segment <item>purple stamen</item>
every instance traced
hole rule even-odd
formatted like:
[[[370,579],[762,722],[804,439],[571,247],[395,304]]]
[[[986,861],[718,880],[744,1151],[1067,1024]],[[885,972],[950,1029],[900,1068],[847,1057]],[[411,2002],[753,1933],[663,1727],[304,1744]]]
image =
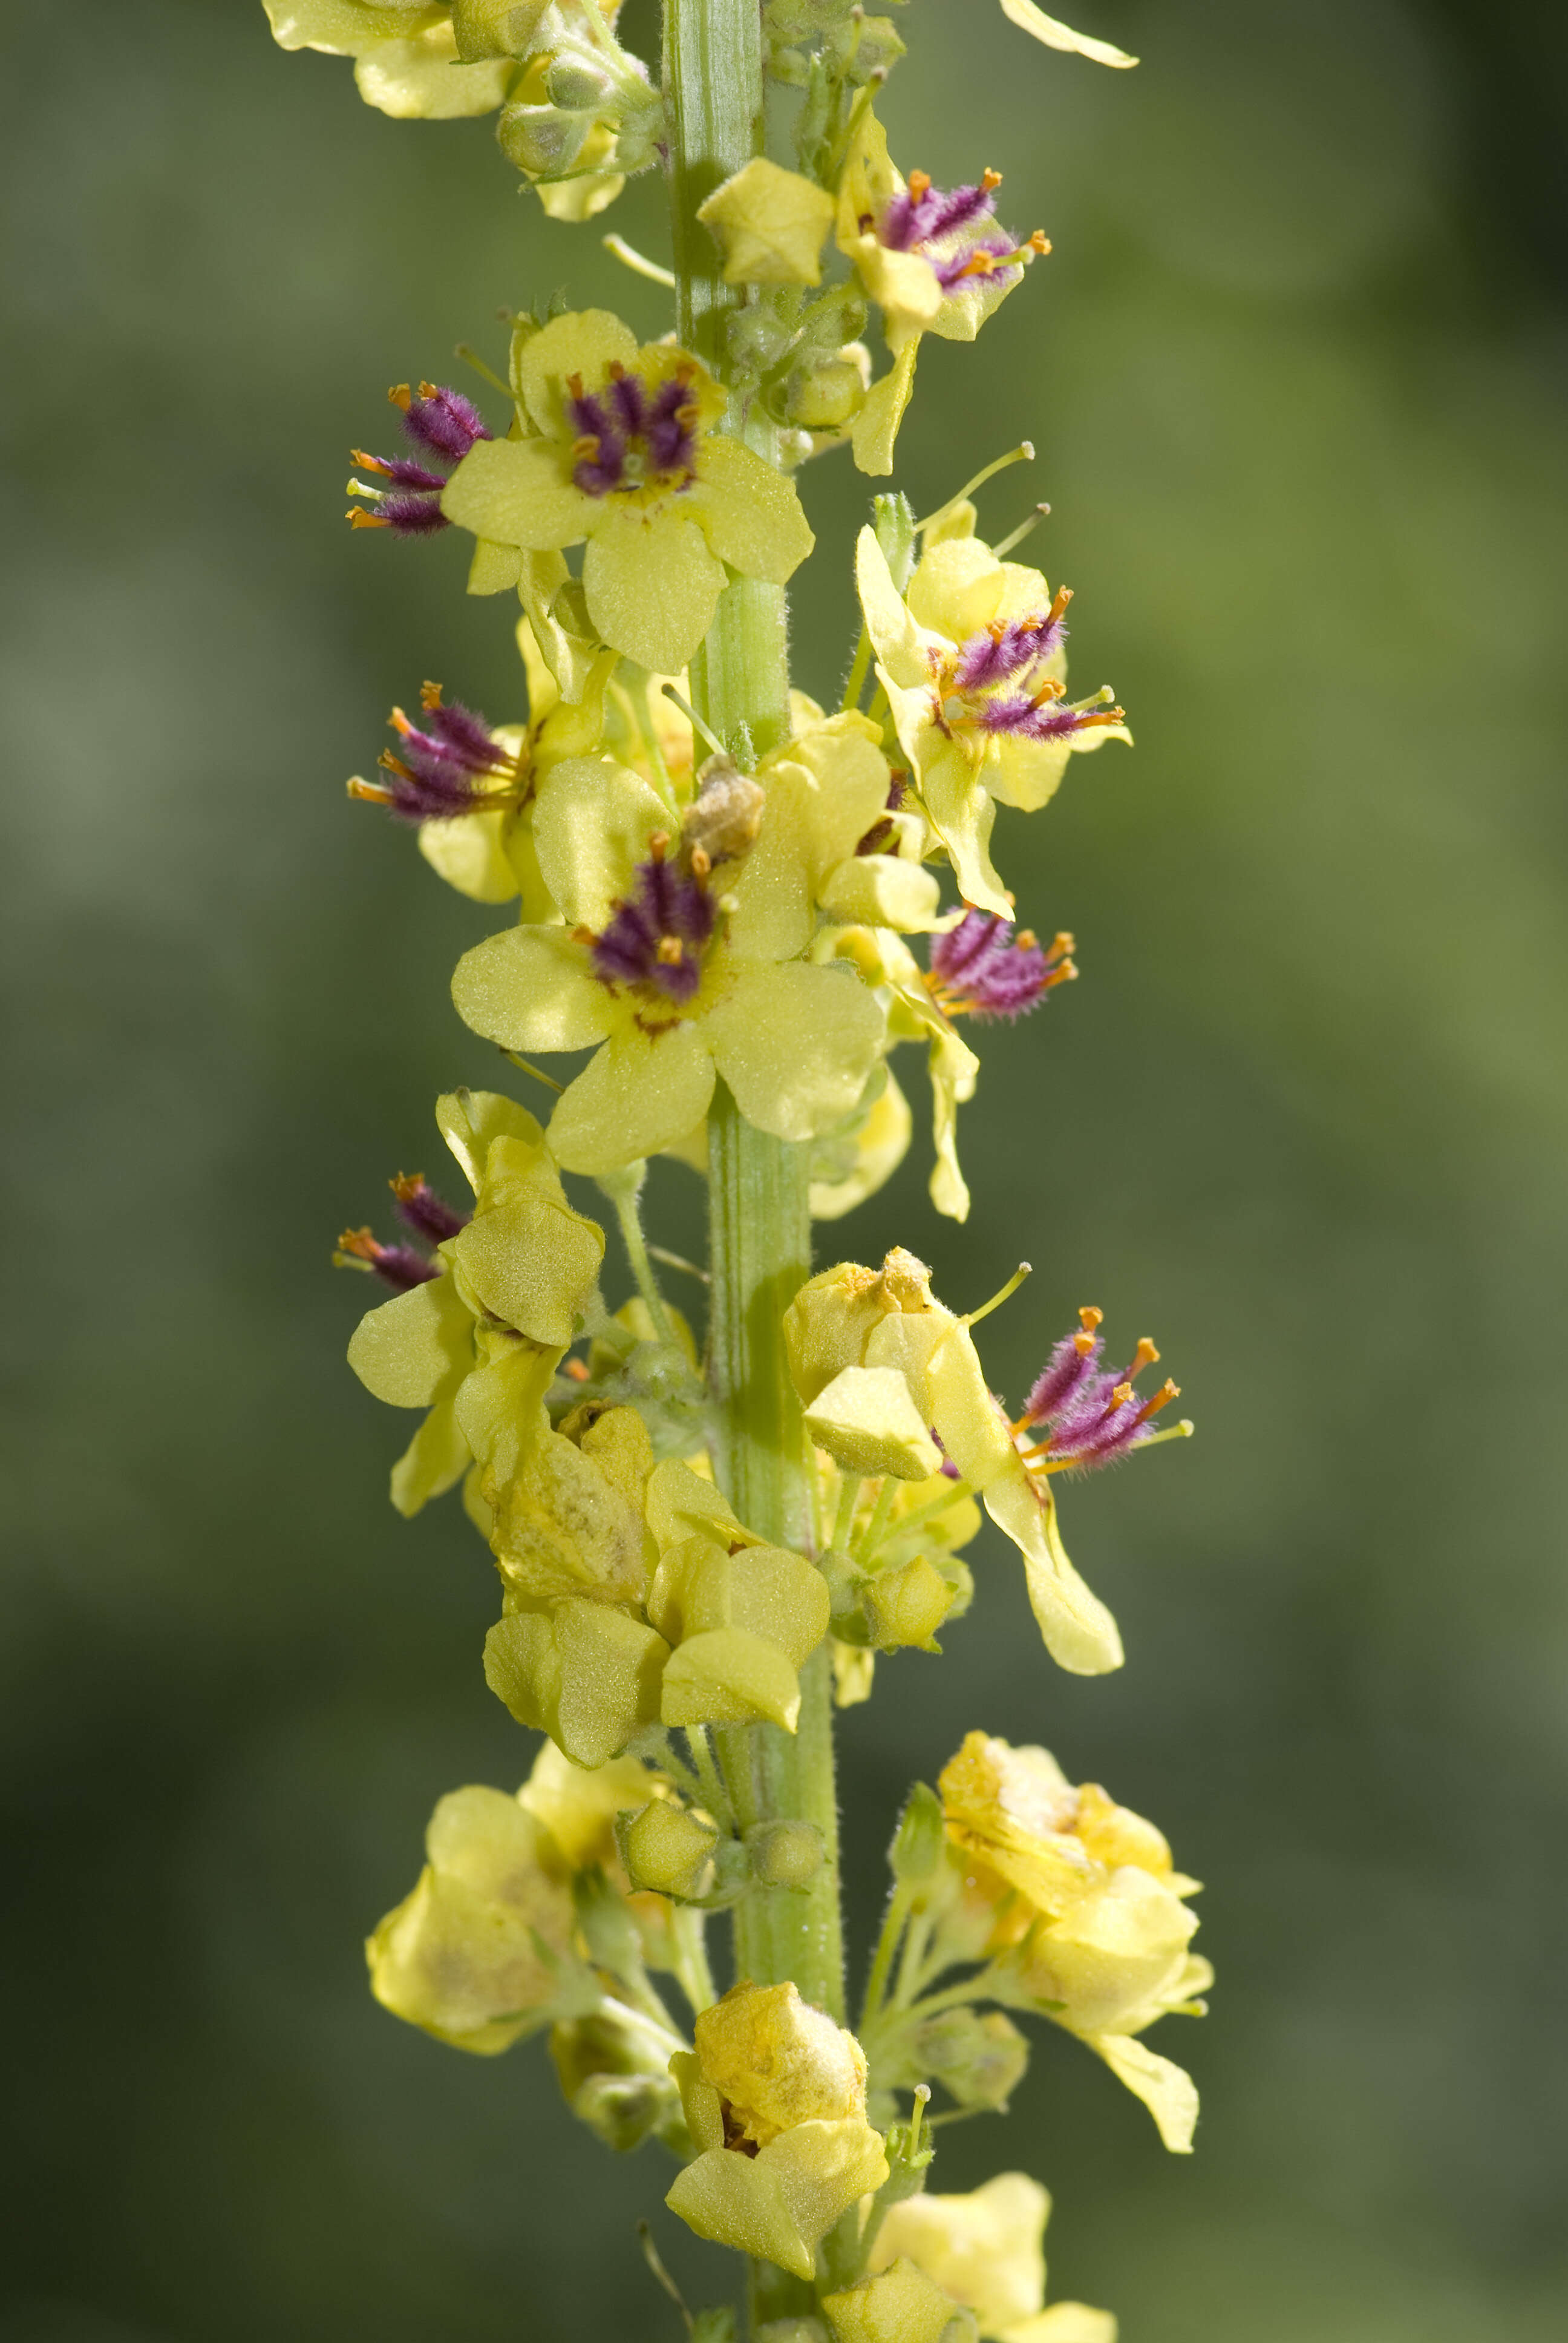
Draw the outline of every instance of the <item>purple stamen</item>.
[[[1107,1465],[1157,1436],[1151,1417],[1167,1398],[1175,1396],[1175,1385],[1168,1383],[1152,1402],[1144,1402],[1134,1387],[1135,1377],[1158,1356],[1151,1343],[1141,1342],[1133,1359],[1119,1373],[1102,1366],[1103,1341],[1097,1332],[1099,1312],[1082,1312],[1083,1332],[1056,1343],[1047,1365],[1030,1393],[1021,1423],[1049,1432],[1040,1454],[1030,1460],[1050,1469],[1090,1470]]]
[[[422,1283],[433,1281],[444,1273],[444,1266],[408,1245],[382,1246],[367,1226],[356,1231],[345,1231],[338,1240],[338,1252],[351,1261],[363,1262],[394,1292],[401,1294]]]
[[[685,483],[695,470],[694,414],[689,404],[689,380],[678,375],[661,383],[650,397],[640,377],[623,371],[612,374],[606,390],[597,394],[583,393],[578,377],[570,377],[567,413],[579,440],[572,479],[585,493],[598,497],[656,481]],[[628,467],[628,457],[640,449],[645,459],[643,466]]]
[[[976,719],[984,730],[1044,742],[1068,738],[1081,731],[1116,719],[1102,709],[1085,710],[1050,700],[1009,697],[990,699],[979,712]]]
[[[422,1175],[400,1175],[390,1182],[400,1219],[417,1235],[436,1245],[454,1238],[468,1222],[470,1215],[454,1209],[430,1187]]]
[[[1060,939],[1050,956],[1032,939],[1016,940],[1012,924],[995,915],[970,909],[954,930],[931,939],[930,970],[938,998],[951,1009],[965,1010],[980,1022],[1002,1017],[1011,1021],[1033,1009],[1063,973],[1071,973],[1071,964],[1062,955],[1070,940]]]
[[[464,396],[450,388],[422,385],[419,396],[410,398],[403,410],[405,432],[414,443],[452,464],[459,462],[478,440],[488,440],[493,437],[476,408]]]
[[[1055,612],[1020,620],[1011,620],[970,636],[960,645],[953,677],[953,688],[960,690],[980,689],[1020,679],[1059,650],[1067,639],[1068,629]]]
[[[651,988],[679,1006],[688,1002],[698,990],[701,976],[701,952],[712,935],[716,916],[711,900],[694,877],[667,860],[653,859],[637,867],[634,894],[618,903],[603,933],[592,940],[591,956],[596,974],[607,984]]]

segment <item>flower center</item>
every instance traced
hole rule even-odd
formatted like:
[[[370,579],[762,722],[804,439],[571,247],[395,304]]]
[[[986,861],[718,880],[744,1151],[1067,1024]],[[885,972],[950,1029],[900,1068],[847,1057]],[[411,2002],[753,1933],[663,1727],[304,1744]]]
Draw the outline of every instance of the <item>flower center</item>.
[[[1030,259],[1050,250],[1049,240],[1038,231],[1020,246],[993,224],[996,190],[1001,175],[987,169],[980,183],[941,192],[922,170],[910,173],[906,192],[890,201],[878,224],[869,216],[860,222],[863,231],[873,227],[883,248],[918,254],[930,262],[943,293],[952,295],[970,281],[995,278],[1013,283]]]
[[[691,396],[696,370],[687,364],[652,388],[617,362],[602,391],[585,393],[580,375],[568,377],[567,415],[577,435],[572,447],[574,484],[594,498],[688,487],[695,475],[699,407]]]
[[[633,892],[618,901],[601,935],[584,932],[579,939],[588,944],[595,974],[611,990],[631,989],[651,1007],[679,1010],[689,1004],[701,981],[704,954],[715,930],[717,913],[694,855],[668,860],[668,840],[661,833],[650,840],[650,859],[635,869]]]

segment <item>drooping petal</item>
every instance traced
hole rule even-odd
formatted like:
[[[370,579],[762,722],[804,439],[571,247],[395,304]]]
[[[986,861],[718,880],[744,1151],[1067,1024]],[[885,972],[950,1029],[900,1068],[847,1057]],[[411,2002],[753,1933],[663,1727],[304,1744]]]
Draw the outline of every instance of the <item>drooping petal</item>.
[[[1014,909],[990,857],[990,841],[995,820],[996,803],[959,746],[933,731],[930,737],[933,744],[920,776],[922,799],[930,821],[946,845],[962,896],[966,902],[1010,920]]]
[[[508,830],[513,817],[508,808],[422,822],[418,833],[419,850],[426,860],[456,890],[480,903],[500,903],[513,899],[519,891],[518,875],[508,851]]]
[[[851,427],[851,449],[857,468],[867,476],[885,477],[892,473],[895,441],[911,395],[919,347],[919,335],[911,335],[895,358],[888,373],[872,387]]]
[[[714,1083],[714,1061],[702,1030],[693,1023],[679,1023],[649,1036],[632,1024],[618,1031],[570,1085],[556,1107],[548,1134],[551,1150],[565,1170],[596,1175],[654,1153],[684,1137],[706,1115]]]
[[[749,1121],[777,1137],[798,1141],[814,1137],[848,1114],[857,1103],[881,1045],[884,1014],[872,993],[847,971],[793,963],[767,968],[749,962],[739,964],[730,994],[709,1011],[704,1024],[719,1071]]]
[[[583,583],[590,618],[605,642],[655,673],[676,674],[688,664],[709,627],[726,578],[723,566],[711,550],[695,514],[689,517],[681,501],[662,508],[599,509],[584,558]]]
[[[480,538],[536,551],[553,551],[582,540],[593,524],[600,508],[571,480],[557,444],[542,440],[494,439],[478,442],[459,463],[441,494],[441,509],[447,519]]]
[[[429,1500],[443,1493],[461,1478],[472,1461],[471,1450],[457,1419],[454,1404],[450,1398],[437,1401],[427,1413],[406,1451],[391,1469],[390,1493],[393,1505],[405,1518],[412,1518]]]
[[[593,974],[585,949],[573,941],[563,929],[516,928],[487,939],[461,957],[454,975],[452,991],[457,1011],[472,1031],[505,1047],[525,1052],[581,1050],[603,1039],[610,1027],[614,1005],[605,988]]]
[[[1125,68],[1134,66],[1139,60],[1109,43],[1080,34],[1043,12],[1033,0],[1000,0],[1003,12],[1010,21],[1046,45],[1060,52],[1077,55],[1111,67]]]
[[[1178,2066],[1149,2050],[1141,2041],[1124,2036],[1103,2034],[1086,2038],[1124,2085],[1150,2108],[1165,2147],[1172,2153],[1190,2153],[1199,2111],[1198,2091],[1190,2076]]]
[[[984,1491],[985,1509],[1022,1554],[1031,1607],[1050,1656],[1067,1672],[1081,1674],[1103,1674],[1121,1665],[1124,1655],[1115,1620],[1075,1571],[1061,1542],[1054,1502],[1048,1485],[1038,1493],[1020,1460],[1016,1472],[1005,1472]]]

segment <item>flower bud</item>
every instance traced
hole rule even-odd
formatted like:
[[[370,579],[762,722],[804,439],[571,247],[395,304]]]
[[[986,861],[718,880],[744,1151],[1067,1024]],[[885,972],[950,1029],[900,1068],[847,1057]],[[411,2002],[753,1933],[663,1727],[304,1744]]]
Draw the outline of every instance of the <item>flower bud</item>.
[[[665,2065],[668,2046],[666,2036],[632,2012],[598,2012],[556,2025],[548,2043],[562,2092],[575,2115],[618,2153],[636,2148],[649,2136],[658,2136],[678,2155],[690,2150],[678,2091]]]
[[[712,1879],[712,1857],[720,1835],[715,1823],[669,1800],[657,1799],[623,1823],[620,1837],[622,1855],[634,1886],[687,1900],[707,1894]]]
[[[565,55],[553,58],[546,75],[546,88],[550,103],[558,108],[600,113],[613,96],[615,85],[610,75],[596,61],[578,55]]]
[[[731,757],[717,754],[706,760],[696,775],[698,795],[682,820],[682,836],[689,850],[705,854],[710,865],[744,857],[758,839],[767,797],[759,782],[739,771]]]
[[[911,2047],[911,2065],[943,2087],[962,2107],[1005,2109],[1008,2099],[1026,2072],[1030,2057],[1028,2040],[1003,2013],[962,2007],[939,2014],[918,2028]]]
[[[509,160],[531,176],[550,177],[563,173],[576,161],[596,123],[593,113],[583,111],[568,112],[552,106],[512,104],[503,107],[498,125],[498,140]]]
[[[871,1640],[881,1650],[912,1647],[932,1652],[940,1649],[933,1637],[953,1603],[955,1589],[929,1559],[919,1554],[902,1565],[883,1571],[871,1580],[864,1592],[864,1607]]]
[[[761,2147],[795,2126],[817,2120],[831,2122],[864,2117],[867,2064],[858,2041],[824,2012],[804,2002],[793,1982],[762,1987],[743,1980],[697,2017],[694,2036],[702,2075],[726,2104],[728,2127]]]
[[[803,1888],[821,1869],[824,1852],[822,1834],[817,1826],[805,1821],[785,1819],[758,1825],[745,1834],[753,1877],[763,1885]]]

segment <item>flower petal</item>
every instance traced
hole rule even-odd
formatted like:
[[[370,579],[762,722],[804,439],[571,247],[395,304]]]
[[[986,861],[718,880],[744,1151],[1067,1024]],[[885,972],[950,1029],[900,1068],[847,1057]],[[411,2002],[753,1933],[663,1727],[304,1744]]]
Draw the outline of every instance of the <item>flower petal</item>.
[[[638,343],[630,328],[611,312],[592,309],[558,316],[514,348],[512,385],[538,430],[569,440],[577,436],[565,412],[567,377],[579,375],[589,392],[599,387],[611,364],[632,367],[638,357]]]
[[[1032,0],[1000,0],[1003,12],[1010,21],[1046,45],[1061,53],[1076,54],[1111,67],[1126,68],[1137,65],[1138,59],[1106,42],[1080,34],[1043,12]]]
[[[995,802],[957,744],[944,739],[933,729],[928,737],[934,744],[920,773],[921,796],[930,820],[947,848],[963,900],[1010,920],[1014,909],[991,862],[989,846],[995,818]]]
[[[1124,1654],[1115,1620],[1075,1571],[1061,1542],[1054,1502],[1048,1486],[1040,1493],[1031,1483],[1020,1461],[985,1488],[983,1500],[988,1513],[1019,1548],[1024,1562],[1030,1604],[1050,1656],[1067,1672],[1081,1674],[1103,1674],[1121,1665]]]
[[[355,67],[355,81],[364,102],[393,118],[438,120],[467,118],[492,113],[503,101],[515,69],[511,59],[459,65],[450,25],[439,25],[412,39],[377,40],[365,43]]]
[[[463,955],[453,976],[452,995],[459,1014],[473,1031],[505,1047],[523,1051],[578,1051],[603,1040],[613,1021],[613,1003],[608,990],[594,975],[584,947],[573,941],[563,929],[518,927],[489,938]]]
[[[1168,2151],[1190,2154],[1199,2110],[1198,2092],[1190,2076],[1177,2065],[1150,2051],[1141,2042],[1129,2036],[1105,2034],[1084,2037],[1128,2088],[1149,2107]]]
[[[650,1036],[634,1025],[617,1032],[567,1090],[554,1111],[548,1135],[552,1153],[567,1171],[598,1174],[654,1153],[684,1136],[706,1115],[714,1083],[713,1060],[704,1033],[695,1025],[682,1021]]]
[[[736,438],[714,434],[702,442],[696,484],[686,498],[686,509],[700,522],[713,553],[740,574],[782,586],[811,551],[816,542],[791,480]]]
[[[613,905],[631,890],[633,866],[648,858],[650,836],[672,830],[671,813],[648,782],[626,768],[598,758],[572,758],[555,764],[538,789],[533,827],[541,875],[568,926],[583,922],[597,932],[607,925]]]
[[[472,1462],[471,1451],[457,1420],[451,1399],[439,1401],[430,1408],[404,1453],[393,1467],[390,1484],[391,1502],[404,1518],[412,1518],[431,1498],[440,1495],[456,1483]]]
[[[584,558],[582,580],[590,618],[605,642],[654,673],[677,674],[688,664],[711,623],[726,573],[684,501],[658,508],[604,509],[602,506]]]
[[[814,182],[762,156],[756,156],[713,191],[698,208],[697,217],[714,233],[724,252],[724,282],[733,285],[799,285],[814,287],[820,283],[819,250],[834,216],[835,199]]]
[[[573,483],[565,468],[561,448],[546,439],[478,441],[460,461],[441,495],[441,510],[447,520],[485,539],[537,551],[557,550],[583,539],[599,508]]]
[[[715,1059],[743,1114],[754,1126],[781,1139],[799,1141],[816,1136],[855,1107],[882,1043],[885,1019],[877,1000],[849,970],[792,963],[767,967],[739,962],[729,995],[712,1009],[704,1021]]]
[[[473,1363],[473,1313],[463,1302],[449,1273],[422,1283],[370,1311],[361,1320],[348,1345],[347,1361],[367,1389],[389,1405],[427,1408],[449,1393]]]
[[[919,347],[919,335],[911,335],[895,357],[888,374],[872,387],[851,428],[851,448],[858,469],[869,476],[887,476],[892,472],[894,448],[900,424],[911,395]]]
[[[868,525],[861,529],[857,543],[856,565],[858,591],[870,639],[890,689],[930,688],[930,669],[927,649],[943,649],[948,647],[938,638],[927,635],[916,621],[894,583],[889,566],[873,529]]]

